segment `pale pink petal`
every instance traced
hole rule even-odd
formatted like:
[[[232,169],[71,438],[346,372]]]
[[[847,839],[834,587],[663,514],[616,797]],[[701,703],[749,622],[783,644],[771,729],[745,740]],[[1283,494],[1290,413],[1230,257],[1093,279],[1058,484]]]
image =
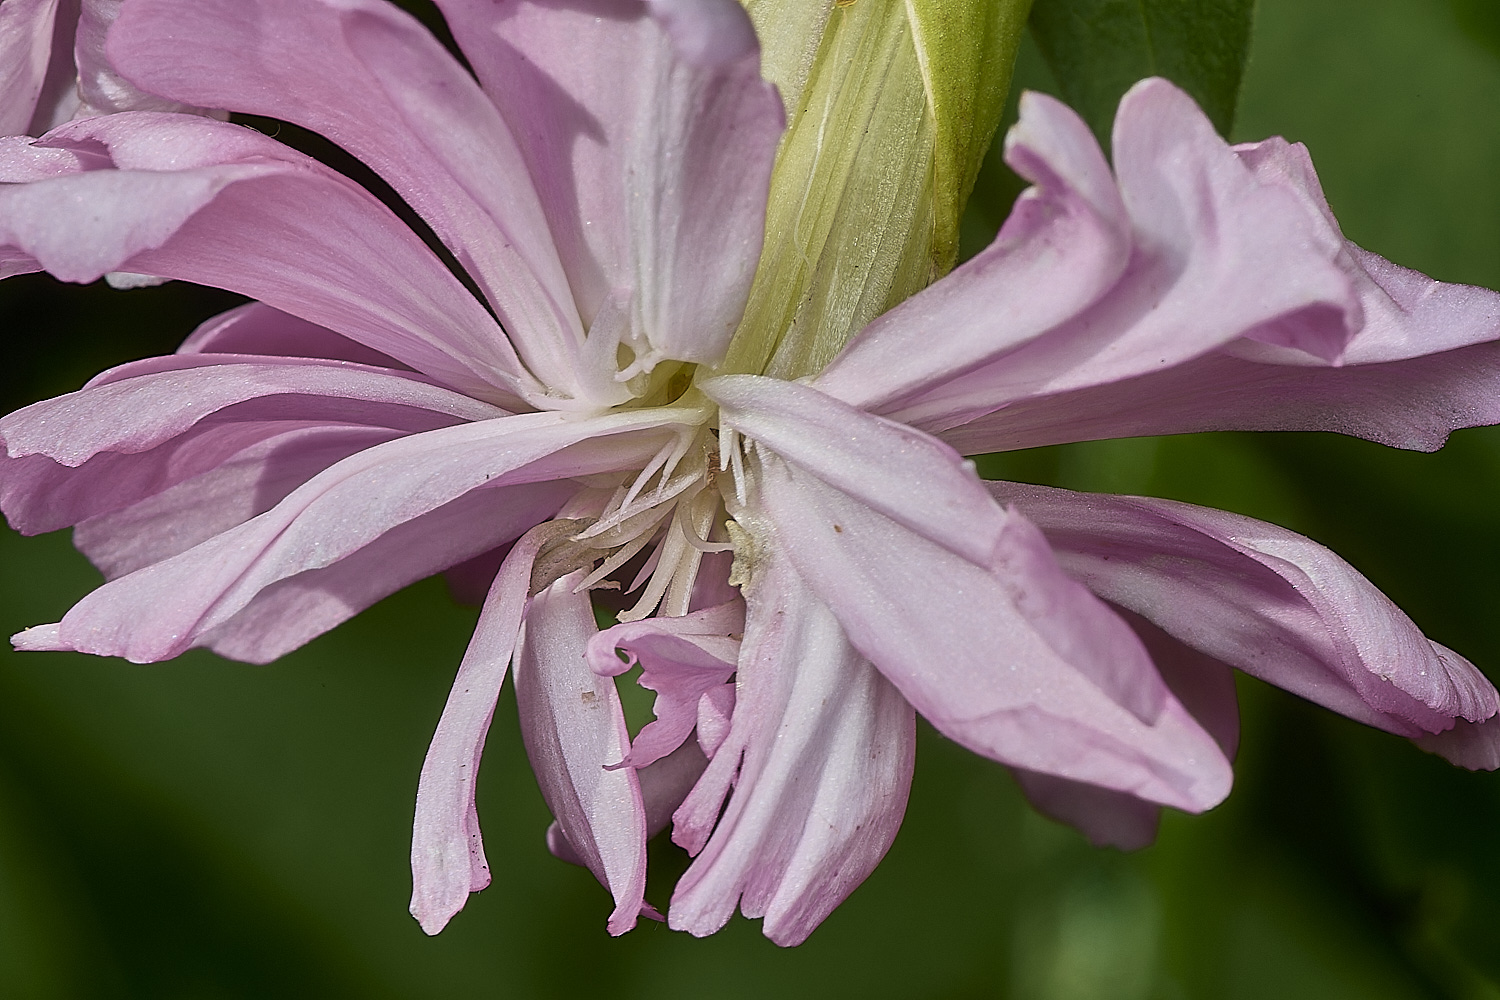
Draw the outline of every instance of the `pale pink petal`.
[[[40,402],[0,418],[0,436],[12,458],[41,453],[64,465],[77,466],[102,451],[138,453],[155,447],[214,414],[224,421],[243,413],[243,419],[314,419],[341,420],[415,431],[506,416],[503,410],[402,373],[344,362],[289,358],[201,355],[177,355],[130,363],[101,374],[82,390]]]
[[[1017,401],[987,416],[948,430],[927,427],[960,452],[976,454],[1087,440],[1224,430],[1330,431],[1368,439],[1390,446],[1423,451],[1436,451],[1454,429],[1500,423],[1500,344],[1485,343],[1403,361],[1333,367],[1275,364],[1243,359],[1217,352],[1159,373],[1078,391]]]
[[[988,562],[1004,529],[1005,518],[962,457],[930,436],[895,422],[871,416],[816,389],[796,383],[759,376],[723,376],[700,383],[701,390],[720,406],[721,425],[755,440],[794,464],[816,469],[818,476],[832,487],[856,495],[875,510],[973,562]],[[902,465],[899,476],[889,464],[893,459]]]
[[[414,18],[379,0],[131,0],[110,38],[110,52],[125,75],[151,90],[185,101],[290,120],[323,134],[375,169],[427,222],[481,286],[530,371],[557,392],[605,405],[624,399],[622,387],[579,364],[584,332],[527,167],[504,120],[473,79]]]
[[[585,649],[597,630],[588,593],[572,593],[583,574],[567,575],[534,597],[526,614],[516,656],[516,692],[526,750],[546,801],[571,849],[613,895],[617,905],[608,922],[609,933],[617,936],[633,928],[644,904],[647,822],[640,782],[632,768],[608,769],[628,752],[630,740],[614,679],[596,675],[586,660]]]
[[[353,554],[397,526],[435,510],[477,488],[546,481],[640,467],[681,432],[684,411],[658,408],[580,419],[557,413],[523,414],[412,435],[367,449],[333,466],[294,491],[275,508],[174,557],[110,582],[86,597],[65,616],[57,637],[62,647],[151,662],[174,656],[244,609],[264,589],[300,573],[329,566]]]
[[[1149,845],[1155,838],[1161,807],[1125,793],[1015,768],[1016,779],[1029,802],[1043,814],[1078,828],[1096,846],[1110,845],[1123,850],[1134,850]],[[1143,640],[1164,680],[1194,719],[1207,730],[1230,760],[1235,756],[1239,737],[1238,703],[1231,667],[1178,641],[1133,612],[1116,609]]]
[[[193,116],[134,111],[73,122],[28,145],[0,140],[0,180],[34,182],[0,185],[0,245],[22,251],[61,279],[86,282],[118,269],[194,281],[240,292],[352,338],[478,398],[505,399],[545,395],[523,369],[496,323],[448,270],[393,213],[352,181],[252,130]]]
[[[1277,138],[1237,147],[1236,152],[1262,183],[1278,185],[1297,197],[1321,231],[1320,239],[1342,246],[1339,263],[1353,281],[1362,307],[1363,323],[1340,356],[1343,364],[1364,364],[1401,360],[1496,340],[1500,335],[1500,293],[1472,286],[1443,283],[1394,264],[1345,240],[1325,199],[1306,147]]]
[[[591,669],[602,676],[618,676],[638,663],[642,666],[639,686],[658,693],[653,708],[655,719],[640,730],[622,761],[612,761],[610,765],[643,768],[677,750],[692,732],[698,719],[699,701],[711,688],[722,687],[735,670],[740,644],[736,636],[744,630],[744,606],[739,600],[679,617],[656,617],[617,625],[591,636],[586,653]]]
[[[654,837],[670,825],[673,814],[702,774],[708,760],[695,742],[689,740],[672,753],[648,766],[636,770],[645,809],[647,839]],[[586,867],[584,860],[569,842],[558,823],[554,821],[548,827],[546,838],[549,851],[561,860]],[[659,917],[649,903],[644,905],[641,913],[655,919]]]
[[[384,368],[405,369],[404,365],[389,356],[318,325],[288,314],[259,302],[250,302],[205,321],[179,347],[177,354],[245,354],[284,357],[313,358],[347,361]]]
[[[270,509],[313,476],[355,453],[402,435],[383,428],[285,422],[260,422],[210,426],[184,436],[150,454],[151,463],[134,456],[112,456],[107,468],[94,468],[105,455],[90,462],[79,472],[97,471],[99,475],[56,477],[39,492],[44,503],[59,495],[67,517],[77,518],[85,504],[115,507],[77,522],[72,540],[109,581],[179,553]]]
[[[813,382],[837,398],[866,409],[883,409],[973,369],[1062,324],[1093,303],[1119,280],[1132,254],[1130,223],[1110,169],[1086,124],[1070,109],[1050,96],[1027,91],[1021,98],[1019,123],[1005,136],[1005,161],[1035,186],[1022,193],[998,237],[989,247],[951,275],[874,320]]]
[[[1397,607],[1337,555],[1296,533],[1234,514],[1157,499],[1084,494],[1019,484],[991,483],[992,493],[1024,512],[1042,528],[1065,569],[1099,595],[1141,615],[1182,642],[1217,659],[1355,719],[1408,737],[1450,729],[1457,718],[1479,723],[1500,711],[1500,695],[1469,662],[1432,644]]]
[[[352,424],[380,428],[384,433],[364,436],[367,446],[396,436],[505,414],[485,404],[396,372],[337,362],[191,355],[137,362],[103,374],[84,390],[38,403],[0,419],[0,507],[15,528],[29,534],[52,530],[134,503],[208,470],[256,442],[310,424]]]
[[[77,116],[104,114],[135,110],[202,113],[200,108],[144,92],[122,77],[106,56],[105,45],[108,33],[119,15],[124,0],[81,0],[73,56],[77,69],[77,89],[81,103]],[[228,117],[216,112],[217,117]]]
[[[7,0],[0,8],[0,135],[18,135],[27,133],[35,115],[53,53],[53,40],[59,0]]]
[[[1133,253],[1128,267],[1113,288],[1091,306],[1021,346],[920,393],[878,408],[882,414],[935,432],[966,423],[1018,400],[1120,381],[1178,365],[1233,341],[1262,341],[1336,359],[1360,324],[1360,304],[1350,278],[1337,263],[1343,246],[1314,221],[1296,195],[1278,184],[1261,181],[1216,134],[1192,99],[1164,80],[1138,83],[1122,100],[1115,125],[1113,158],[1120,191],[1132,228]],[[993,317],[997,330],[1007,323],[1003,312]]]
[[[1165,691],[1138,640],[1117,617],[1073,588],[1059,586],[1056,573],[1035,573],[1050,557],[1030,528],[1015,541],[1029,552],[1019,564],[984,566],[965,560],[773,455],[761,453],[755,503],[764,517],[763,534],[772,534],[816,594],[831,607],[853,642],[941,732],[977,752],[1008,764],[1106,786],[1192,811],[1207,809],[1227,795],[1231,774],[1224,755],[1175,698]],[[1141,692],[1154,686],[1155,714],[1142,716]],[[903,477],[888,463],[879,475],[898,483]],[[1013,513],[1006,518],[1021,527],[1024,519]]]
[[[528,603],[534,561],[545,544],[574,531],[567,522],[550,522],[533,528],[512,547],[492,586],[424,760],[416,800],[411,857],[413,889],[410,911],[427,934],[437,934],[465,904],[470,893],[484,889],[491,880],[477,817],[475,790],[485,739]]]
[[[264,588],[237,614],[203,634],[197,644],[228,658],[253,663],[269,663],[321,635],[398,590],[496,546],[510,542],[526,530],[551,517],[577,490],[576,484],[562,481],[475,491],[429,513],[399,525],[351,555],[327,567],[305,571]]]
[[[704,755],[712,759],[727,738],[732,723],[733,711],[737,698],[736,687],[732,682],[708,688],[699,699],[697,707],[696,732],[697,741]]]
[[[977,453],[1092,439],[1222,430],[1328,430],[1367,438],[1392,446],[1434,451],[1453,429],[1500,422],[1500,383],[1494,375],[1500,350],[1500,293],[1477,287],[1442,283],[1398,266],[1343,240],[1327,205],[1305,149],[1277,138],[1236,150],[1261,183],[1279,187],[1297,197],[1323,242],[1340,247],[1336,260],[1358,294],[1360,324],[1333,367],[1311,353],[1267,342],[1288,337],[1233,342],[1185,365],[1109,384],[1018,400],[989,415],[947,430],[950,418],[925,424],[962,452]]]
[[[1112,846],[1127,852],[1149,846],[1156,839],[1161,806],[1119,791],[1017,768],[1013,773],[1028,802],[1043,815],[1075,827],[1096,847]]]
[[[518,0],[443,0],[438,4],[488,94],[511,126],[534,178],[585,323],[592,323],[619,294],[628,295],[630,332],[639,345],[635,353],[696,362],[718,361],[738,324],[761,245],[770,170],[783,124],[782,104],[773,87],[760,78],[757,43],[749,19],[733,0],[639,3],[632,0],[595,0],[561,5]]]
[[[1413,741],[1425,750],[1441,755],[1452,763],[1470,770],[1482,770],[1491,771],[1500,769],[1500,727],[1493,718],[1476,723],[1459,719],[1452,729],[1439,733],[1420,736]]]
[[[1010,517],[993,502],[967,462],[932,438],[903,426],[861,412],[808,386],[751,376],[733,376],[704,382],[703,391],[720,404],[721,425],[747,436],[781,460],[816,478],[819,488],[841,497],[836,503],[864,508],[860,515],[886,519],[914,545],[939,545],[989,576],[1016,617],[1014,625],[1035,631],[1034,635],[1116,701],[1149,724],[1155,720],[1167,692],[1134,635],[1118,618],[1060,571],[1037,531],[1021,518]],[[831,513],[830,530],[839,535],[843,528]]]
[[[748,917],[764,917],[764,933],[781,946],[799,944],[876,866],[894,838],[905,809],[913,763],[915,730],[913,708],[852,646],[832,613],[798,576],[782,553],[758,555],[755,577],[746,588],[748,618],[737,683],[738,693],[730,734],[675,817],[674,839],[697,855],[678,883],[669,909],[669,926],[701,936],[720,930],[738,905]]]

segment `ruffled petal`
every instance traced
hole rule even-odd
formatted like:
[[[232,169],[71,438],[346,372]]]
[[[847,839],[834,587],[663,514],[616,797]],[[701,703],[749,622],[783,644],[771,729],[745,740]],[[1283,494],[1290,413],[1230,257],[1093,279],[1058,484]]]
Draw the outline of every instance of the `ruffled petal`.
[[[106,372],[81,391],[35,404],[0,419],[0,507],[16,529],[29,534],[53,530],[132,504],[211,469],[254,444],[310,424],[362,425],[386,432],[364,436],[366,447],[396,436],[506,415],[502,410],[398,372],[343,363],[285,359],[187,355],[138,361]],[[294,457],[282,451],[277,459]]]
[[[1319,357],[1338,358],[1360,323],[1360,305],[1350,278],[1337,263],[1343,246],[1311,218],[1297,197],[1279,184],[1262,181],[1215,133],[1210,123],[1187,95],[1162,79],[1138,83],[1122,99],[1114,130],[1114,160],[1119,192],[1130,221],[1132,253],[1124,273],[1107,293],[1039,336],[920,391],[876,408],[886,416],[933,431],[959,426],[1018,400],[1113,383],[1181,364],[1232,341],[1267,343]],[[992,317],[997,328],[1005,328],[1007,317],[1001,312]],[[984,295],[975,284],[975,311]],[[860,350],[858,337],[847,350]]]
[[[531,178],[509,128],[472,78],[413,17],[380,0],[132,0],[112,35],[109,49],[123,72],[153,91],[186,101],[286,119],[324,134],[377,171],[431,227],[480,285],[531,372],[557,392],[605,406],[628,397],[608,373],[589,372],[579,363],[583,329]]]
[[[435,510],[475,489],[554,480],[641,467],[666,444],[686,431],[677,421],[698,413],[660,408],[578,420],[563,414],[523,414],[412,435],[358,453],[311,479],[271,510],[174,557],[112,581],[86,597],[57,626],[19,640],[27,648],[67,648],[152,662],[176,655],[243,610],[262,590],[301,573],[329,566],[358,552],[398,526]]]
[[[630,746],[628,755],[610,765],[644,768],[678,749],[697,726],[700,700],[713,688],[720,687],[734,674],[744,625],[744,605],[738,599],[726,604],[675,617],[656,617],[620,624],[595,634],[588,643],[587,658],[590,668],[601,676],[617,676],[639,663],[643,670],[638,682],[642,688],[658,692],[653,708],[655,719],[643,727]]]
[[[14,183],[0,185],[0,246],[18,251],[63,280],[86,281],[120,270],[188,280],[240,292],[368,345],[479,399],[545,398],[489,314],[407,227],[369,193],[332,170],[252,130],[193,116],[135,112],[81,120],[52,131],[43,141],[0,140],[0,180]]]
[[[1249,360],[1217,352],[1160,373],[1078,391],[1017,401],[983,418],[946,430],[929,429],[963,454],[978,454],[1089,440],[1214,431],[1328,431],[1367,439],[1390,446],[1421,451],[1437,451],[1455,429],[1500,423],[1500,343],[1484,343],[1407,360],[1336,367],[1276,364]]]
[[[475,804],[475,789],[486,736],[529,600],[534,562],[544,545],[577,530],[571,522],[550,522],[533,528],[511,548],[493,583],[439,721],[422,768],[416,801],[411,858],[414,890],[409,910],[427,934],[437,934],[464,905],[470,893],[484,889],[491,881]]]
[[[394,528],[351,555],[329,566],[313,569],[279,581],[260,591],[241,611],[205,632],[196,643],[227,658],[253,663],[269,663],[302,646],[402,588],[511,541],[530,528],[552,517],[577,490],[576,484],[564,481],[526,484],[474,492]]]
[[[961,559],[776,456],[762,454],[756,504],[809,586],[831,607],[853,642],[942,733],[977,752],[1008,764],[1113,788],[1194,812],[1216,805],[1228,793],[1231,769],[1216,745],[1164,686],[1134,634],[1106,608],[1067,585],[1040,536],[1018,513],[1006,516],[1018,557],[986,567]],[[902,476],[887,465],[883,475],[895,481]]]
[[[1077,828],[1096,847],[1110,846],[1126,851],[1136,850],[1150,845],[1156,838],[1161,812],[1160,806],[1123,792],[1018,768],[1014,768],[1013,773],[1028,802],[1044,815]]]
[[[592,0],[562,5],[524,0],[441,0],[439,5],[485,89],[515,133],[536,184],[586,325],[594,322],[613,298],[629,297],[628,338],[642,367],[665,358],[708,364],[720,359],[741,317],[761,246],[770,172],[784,120],[779,95],[759,74],[759,51],[749,18],[733,0]]]
[[[1157,499],[1086,494],[1010,483],[990,483],[994,496],[1021,509],[1042,528],[1064,568],[1097,594],[1144,617],[1190,647],[1359,721],[1406,736],[1446,731],[1459,719],[1480,723],[1500,712],[1500,695],[1471,663],[1428,640],[1401,610],[1334,553],[1295,533],[1238,515]]]
[[[1500,769],[1500,727],[1493,718],[1477,723],[1457,719],[1453,728],[1440,733],[1419,736],[1413,741],[1425,750],[1439,755],[1456,765],[1475,771],[1492,771]]]
[[[1336,262],[1349,279],[1358,298],[1360,323],[1334,364],[1290,345],[1294,334],[1261,329],[1258,340],[1238,340],[1187,364],[1115,383],[1014,401],[1000,411],[942,432],[942,438],[968,454],[1083,440],[1220,430],[1325,430],[1362,437],[1396,447],[1435,451],[1455,428],[1500,423],[1500,293],[1478,287],[1443,283],[1399,267],[1344,240],[1327,205],[1306,150],[1300,145],[1272,139],[1236,150],[1262,184],[1281,188],[1300,201],[1321,242],[1337,247]]]
[[[756,575],[746,589],[748,616],[737,681],[738,693],[729,735],[674,818],[674,839],[697,856],[678,883],[669,910],[669,925],[701,937],[722,928],[738,904],[748,917],[764,916],[764,933],[781,946],[799,944],[874,869],[894,838],[905,810],[913,763],[915,733],[913,708],[852,646],[832,613],[800,578],[782,552],[765,552],[758,557]]]
[[[258,421],[200,428],[145,456],[108,456],[115,461],[92,460],[70,477],[56,476],[28,497],[43,508],[54,502],[75,518],[88,506],[112,508],[77,521],[72,542],[110,580],[173,556],[270,509],[305,482],[342,459],[403,435],[378,427]]]
[[[572,574],[536,595],[527,611],[516,657],[516,689],[523,739],[543,796],[570,848],[612,894],[617,905],[608,922],[609,933],[616,936],[633,928],[645,902],[647,821],[640,782],[633,768],[610,769],[628,752],[630,739],[614,680],[592,672],[583,653],[597,630],[588,593],[572,593],[583,574]]]

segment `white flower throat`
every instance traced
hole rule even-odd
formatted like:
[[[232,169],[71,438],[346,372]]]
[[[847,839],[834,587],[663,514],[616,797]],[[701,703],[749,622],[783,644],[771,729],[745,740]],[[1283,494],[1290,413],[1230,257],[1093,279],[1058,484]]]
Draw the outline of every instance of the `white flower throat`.
[[[651,546],[655,547],[624,590],[628,593],[641,592],[635,604],[617,616],[623,622],[640,620],[657,613],[674,618],[688,613],[704,555],[734,550],[725,525],[727,518],[722,490],[729,486],[737,495],[743,492],[744,467],[737,434],[717,431],[707,424],[713,409],[704,407],[705,422],[683,430],[657,452],[651,461],[634,476],[589,478],[584,489],[556,517],[556,522],[570,521],[578,530],[560,538],[539,555],[533,591],[565,575],[598,563],[576,587],[575,591],[622,588],[622,582],[610,578]]]

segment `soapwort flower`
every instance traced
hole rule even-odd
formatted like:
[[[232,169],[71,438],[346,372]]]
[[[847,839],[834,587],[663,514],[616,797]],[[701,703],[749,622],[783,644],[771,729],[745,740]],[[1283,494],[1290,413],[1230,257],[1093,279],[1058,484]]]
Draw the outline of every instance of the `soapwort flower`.
[[[0,147],[0,266],[85,282],[117,269],[226,287],[257,300],[200,327],[174,356],[131,363],[1,420],[0,506],[19,531],[67,527],[108,580],[60,620],[16,635],[16,647],[162,660],[198,645],[253,663],[276,659],[405,584],[445,569],[487,585],[483,608],[421,772],[413,845],[413,914],[435,933],[490,879],[473,798],[483,744],[502,682],[512,662],[526,748],[553,816],[552,851],[588,866],[615,897],[610,932],[627,931],[644,911],[646,838],[666,826],[695,859],[674,890],[667,921],[694,934],[713,933],[740,907],[781,944],[799,943],[879,863],[905,811],[918,711],[949,738],[1014,768],[1034,801],[1104,842],[1140,843],[1162,805],[1201,812],[1227,795],[1236,725],[1231,666],[1475,766],[1495,766],[1496,692],[1470,663],[1433,643],[1353,569],[1310,540],[1238,516],[1171,503],[982,482],[962,455],[1064,441],[1238,427],[1332,429],[1404,447],[1436,448],[1452,428],[1500,420],[1500,296],[1406,272],[1343,241],[1300,146],[1225,146],[1190,99],[1163,80],[1143,81],[1120,104],[1110,166],[1079,117],[1052,98],[1027,94],[1005,156],[1032,184],[989,249],[856,333],[826,367],[769,374],[724,359],[767,355],[784,330],[743,328],[784,110],[760,72],[754,29],[733,0],[446,0],[441,4],[474,78],[413,20],[380,0],[131,0],[109,35],[109,58],[134,85],[169,100],[273,116],[322,132],[377,171],[449,251],[477,296],[391,210],[347,178],[259,133],[204,118],[148,111],[81,120]],[[630,737],[614,679],[635,662],[656,698],[656,720]],[[616,586],[628,596],[615,627],[597,628],[590,593]]]

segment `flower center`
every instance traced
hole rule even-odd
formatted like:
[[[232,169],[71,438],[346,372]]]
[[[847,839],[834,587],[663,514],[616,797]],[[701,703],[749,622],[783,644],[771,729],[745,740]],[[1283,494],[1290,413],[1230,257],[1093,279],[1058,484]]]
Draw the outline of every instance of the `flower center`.
[[[627,593],[641,592],[636,604],[617,615],[620,621],[636,621],[657,613],[671,617],[688,614],[704,556],[731,550],[721,489],[729,483],[737,489],[743,473],[736,445],[731,441],[728,461],[721,461],[719,433],[705,423],[668,442],[636,476],[611,487],[594,487],[579,495],[558,518],[591,518],[591,523],[568,539],[579,567],[602,559],[575,590],[622,588]],[[614,579],[615,574],[635,570],[632,580]],[[643,563],[637,557],[650,551]]]

